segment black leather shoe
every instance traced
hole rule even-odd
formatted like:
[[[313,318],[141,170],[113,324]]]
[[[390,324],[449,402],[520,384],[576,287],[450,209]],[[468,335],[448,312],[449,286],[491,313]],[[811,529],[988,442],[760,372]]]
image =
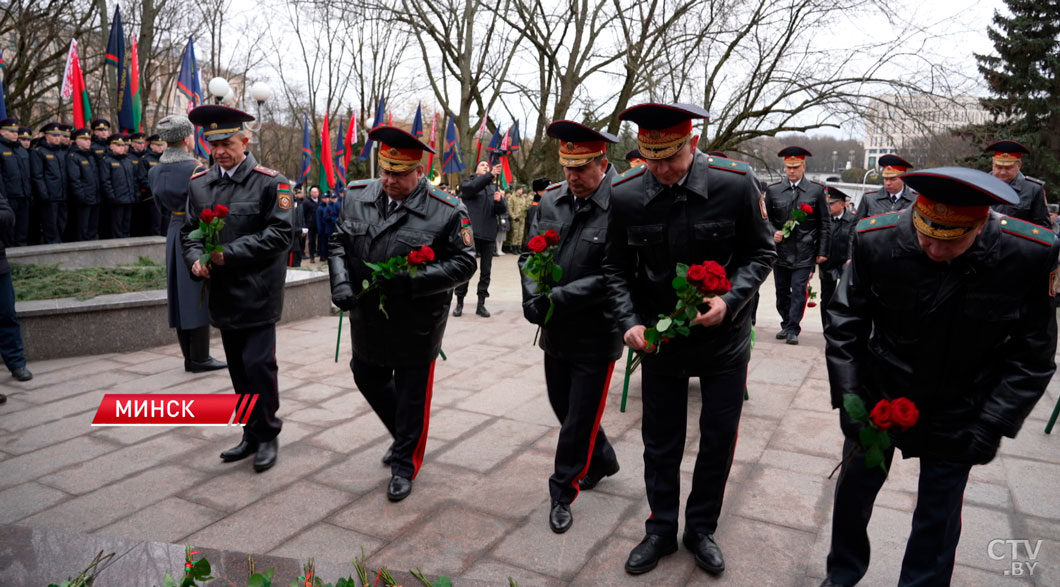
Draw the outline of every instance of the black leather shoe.
[[[570,509],[570,505],[553,500],[550,513],[549,520],[550,527],[554,533],[565,533],[572,525],[573,519]]]
[[[18,381],[24,382],[33,379],[33,375],[27,368],[23,366],[15,369],[11,371],[12,377]]]
[[[786,337],[786,344],[793,345],[799,345],[798,335],[794,333],[789,333]]]
[[[781,330],[776,334],[775,338],[778,340],[783,340],[787,338],[787,333],[785,330]]]
[[[455,305],[452,315],[455,317],[459,317],[462,316],[463,308],[463,301],[458,300]]]
[[[387,497],[390,501],[395,502],[403,500],[410,494],[412,487],[412,480],[398,475],[394,475],[388,485],[387,492]]]
[[[655,568],[661,558],[676,552],[678,548],[676,537],[665,537],[654,534],[647,534],[645,538],[632,550],[625,564],[626,572],[634,575],[645,573]]]
[[[255,454],[258,449],[257,443],[244,439],[236,446],[221,453],[220,458],[226,462],[232,462],[241,460]]]
[[[2,404],[6,403],[7,399],[7,396],[3,394],[0,394],[0,404]]]
[[[388,466],[392,463],[394,457],[393,454],[394,444],[392,443],[385,453],[382,459],[382,464]]]
[[[206,361],[200,362],[185,360],[185,371],[192,373],[199,373],[223,369],[227,368],[227,363],[215,359],[211,357]]]
[[[278,449],[278,439],[273,439],[260,445],[255,456],[253,463],[253,467],[256,472],[263,472],[271,468],[275,463],[277,459]]]
[[[484,303],[485,302],[481,302],[477,305],[476,312],[477,315],[482,317],[487,318],[491,316],[490,312],[486,310]]]
[[[600,470],[594,470],[590,467],[589,471],[583,479],[579,483],[580,489],[585,490],[592,490],[603,478],[611,476],[617,473],[621,469],[617,460]]]
[[[720,548],[715,541],[713,535],[707,535],[696,533],[685,532],[682,540],[684,544],[694,555],[697,565],[712,574],[718,574],[724,571],[725,566],[723,556]]]

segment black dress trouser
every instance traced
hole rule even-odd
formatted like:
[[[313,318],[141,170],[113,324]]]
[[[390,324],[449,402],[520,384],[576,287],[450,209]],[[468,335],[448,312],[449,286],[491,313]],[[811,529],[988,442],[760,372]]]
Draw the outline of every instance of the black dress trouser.
[[[273,440],[281,432],[282,422],[276,415],[279,405],[277,373],[278,369],[275,353],[276,345],[275,323],[244,329],[221,329],[222,343],[225,351],[228,369],[236,394],[258,394],[258,399],[244,428],[244,439],[259,444]]]
[[[494,254],[496,250],[496,245],[494,241],[475,238],[474,240],[475,248],[479,257],[479,275],[477,287],[477,295],[480,300],[485,300],[489,295],[488,289],[490,284],[491,276],[491,271]],[[458,300],[462,301],[468,292],[470,281],[463,283],[456,288],[455,293]]]
[[[813,267],[797,268],[774,266],[774,277],[776,292],[776,306],[781,319],[781,327],[782,331],[798,334],[802,331],[800,324],[805,311],[808,294],[808,286],[810,277],[813,271]]]

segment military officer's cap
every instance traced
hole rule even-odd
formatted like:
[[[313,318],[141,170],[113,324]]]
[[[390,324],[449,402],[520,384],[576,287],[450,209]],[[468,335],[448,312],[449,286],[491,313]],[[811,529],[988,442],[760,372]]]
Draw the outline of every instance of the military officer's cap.
[[[71,133],[76,129],[73,125],[62,123],[61,126],[67,133]]]
[[[219,141],[224,140],[241,131],[244,127],[244,123],[256,120],[253,116],[240,110],[219,105],[202,105],[188,113],[188,118],[193,124],[202,127],[204,138],[208,141]]]
[[[848,201],[850,198],[850,196],[844,192],[832,186],[826,186],[825,190],[826,198],[830,201]]]
[[[6,130],[11,131],[18,132],[20,126],[19,121],[15,118],[6,118],[0,121],[0,130]]]
[[[812,157],[812,153],[808,150],[800,146],[789,146],[780,150],[777,154],[778,157],[782,157],[786,167],[798,167],[804,164],[807,157]]]
[[[580,167],[585,165],[596,158],[606,154],[607,143],[618,143],[618,138],[610,133],[595,130],[576,122],[568,120],[561,120],[550,123],[545,134],[560,141],[559,150],[559,162],[562,167]]]
[[[635,160],[643,160],[644,158],[641,152],[637,149],[633,149],[625,154],[624,160],[631,163]]]
[[[59,136],[67,136],[67,132],[62,124],[55,122],[50,122],[41,127],[40,132],[44,134]]]
[[[145,134],[141,132],[137,132],[129,135],[128,138],[130,141],[145,140]]]
[[[84,137],[85,138],[91,138],[92,134],[90,129],[86,128],[75,129],[71,134],[71,138],[76,139]]]
[[[987,219],[992,204],[1017,204],[1019,200],[1017,193],[1011,186],[990,174],[974,169],[955,167],[943,167],[905,173],[899,177],[919,194],[913,208],[913,224],[917,231],[929,237],[941,240],[959,239],[974,230]]]
[[[24,139],[28,140],[32,138],[32,135],[30,129],[26,127],[20,126],[18,129],[18,139]]]
[[[110,144],[126,145],[127,144],[125,135],[119,133],[115,133],[110,135],[107,139],[107,143]]]
[[[665,159],[677,153],[692,136],[692,119],[709,118],[709,113],[704,109],[696,105],[678,103],[669,105],[649,103],[628,108],[619,115],[619,119],[631,121],[638,125],[638,146],[645,159],[656,160]]]
[[[162,140],[158,134],[154,134],[147,137],[146,139],[150,144],[155,145],[162,145],[162,146],[166,145],[166,141]]]
[[[882,169],[881,175],[885,178],[889,178],[896,177],[907,171],[914,166],[907,161],[895,154],[887,154],[880,157],[877,162]]]
[[[988,152],[993,152],[993,163],[1002,166],[1011,166],[1022,160],[1022,155],[1031,153],[1026,147],[1016,141],[1008,140],[1001,140],[990,144],[984,150]]]
[[[532,185],[532,190],[535,192],[543,191],[551,185],[552,181],[548,178],[542,177],[533,180]]]
[[[111,130],[111,125],[110,121],[106,119],[99,118],[91,121],[90,126],[93,131],[98,130]]]
[[[408,171],[421,164],[424,152],[435,153],[433,149],[408,132],[396,127],[383,125],[372,129],[369,133],[369,138],[380,143],[378,154],[380,166],[383,170],[398,173]]]
[[[194,131],[194,126],[187,116],[180,114],[175,114],[164,117],[157,123],[156,128],[160,140],[167,143],[181,141],[186,137],[192,135]]]

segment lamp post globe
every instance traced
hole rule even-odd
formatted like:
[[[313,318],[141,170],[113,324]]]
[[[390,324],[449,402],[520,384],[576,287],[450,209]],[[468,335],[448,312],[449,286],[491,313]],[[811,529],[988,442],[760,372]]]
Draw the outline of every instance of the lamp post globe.
[[[264,82],[258,81],[251,86],[250,91],[251,96],[257,103],[259,107],[271,98],[272,94],[272,90],[270,86]]]
[[[216,103],[221,103],[232,90],[228,81],[221,77],[214,77],[208,83],[208,90],[211,95],[214,96]]]

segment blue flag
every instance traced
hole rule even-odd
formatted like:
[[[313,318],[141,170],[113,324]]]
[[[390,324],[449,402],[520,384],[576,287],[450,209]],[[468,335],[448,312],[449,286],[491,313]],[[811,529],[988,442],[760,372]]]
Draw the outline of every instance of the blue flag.
[[[189,38],[183,54],[181,64],[176,83],[178,89],[189,101],[188,107],[189,111],[203,103],[203,99],[200,78],[197,66],[192,37]],[[196,155],[205,158],[209,155],[209,149],[201,129],[196,126]]]
[[[298,180],[300,184],[306,183],[309,179],[313,154],[310,139],[310,134],[307,115],[304,119],[304,125],[302,149],[302,167]]]
[[[116,5],[105,55],[105,64],[113,65],[116,68],[120,76],[121,69],[124,65],[125,57],[125,47],[123,27],[119,9]]]
[[[509,132],[509,144],[508,149],[512,152],[516,151],[520,149],[520,144],[519,123],[517,120],[510,129]]]
[[[385,123],[385,99],[381,96],[378,101],[377,108],[373,122],[373,129]],[[372,148],[374,141],[370,139],[366,139],[364,146],[361,153],[358,158],[359,161],[367,161],[370,157]]]
[[[336,178],[335,191],[339,192],[343,192],[346,184],[346,171],[343,163],[345,155],[345,128],[341,116],[338,124],[339,132],[336,137],[333,152],[334,166]]]
[[[119,100],[118,109],[118,120],[120,131],[131,133],[137,131],[134,120],[133,109],[133,100],[131,90],[130,72],[128,66],[125,66],[120,69],[120,75],[118,85]]]
[[[502,148],[502,136],[499,124],[487,146],[487,152],[489,155],[489,164],[492,167],[498,163],[500,158],[504,153],[501,152]]]
[[[442,169],[444,173],[458,173],[464,171],[466,168],[463,162],[457,138],[457,134],[454,117],[450,117],[446,135],[447,150],[444,156]]]
[[[418,139],[422,139],[424,135],[424,127],[422,119],[422,114],[421,107],[418,103],[417,109],[413,123],[411,133],[414,136]]]
[[[0,119],[7,118],[6,104],[5,95],[5,91],[3,85],[2,79],[0,79]],[[0,70],[3,70],[5,65],[2,55],[2,51],[0,51]]]

